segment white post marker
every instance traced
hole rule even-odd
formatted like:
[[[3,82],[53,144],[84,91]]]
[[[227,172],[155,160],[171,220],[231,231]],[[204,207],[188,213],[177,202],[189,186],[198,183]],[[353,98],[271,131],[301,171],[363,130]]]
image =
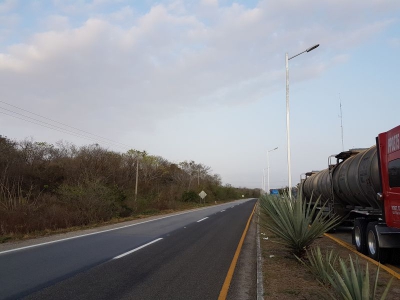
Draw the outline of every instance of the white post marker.
[[[207,195],[203,190],[199,193],[199,197],[200,196],[203,201],[204,199]]]

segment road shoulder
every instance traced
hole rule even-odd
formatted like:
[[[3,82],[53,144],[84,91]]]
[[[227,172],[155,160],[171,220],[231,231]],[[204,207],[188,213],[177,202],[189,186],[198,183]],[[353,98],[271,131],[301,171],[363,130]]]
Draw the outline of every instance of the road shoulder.
[[[227,299],[239,299],[244,300],[257,298],[257,245],[256,241],[257,237],[256,213],[253,216],[241,250],[232,280],[229,290],[228,294]]]

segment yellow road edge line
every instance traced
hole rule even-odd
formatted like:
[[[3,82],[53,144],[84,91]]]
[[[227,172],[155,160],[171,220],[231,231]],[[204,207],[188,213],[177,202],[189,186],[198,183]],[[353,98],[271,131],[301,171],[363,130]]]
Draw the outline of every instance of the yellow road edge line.
[[[233,277],[234,272],[240,252],[250,224],[250,222],[254,213],[257,203],[256,203],[246,225],[246,226],[240,240],[234,256],[229,269],[223,285],[219,295],[218,300],[225,300],[227,296],[231,281]]]
[[[325,233],[324,235],[332,240],[348,249],[354,253],[367,260],[375,265],[380,268],[384,270],[390,274],[398,279],[400,279],[400,274],[389,268],[387,266],[383,265],[367,256],[357,251],[349,244],[336,238],[329,234]]]

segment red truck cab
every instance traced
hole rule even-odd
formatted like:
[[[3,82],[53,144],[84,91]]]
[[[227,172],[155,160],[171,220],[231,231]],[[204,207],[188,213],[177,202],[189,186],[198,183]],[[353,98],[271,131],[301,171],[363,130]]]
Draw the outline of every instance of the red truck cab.
[[[382,187],[382,192],[380,196],[381,200],[383,200],[384,216],[386,224],[388,227],[400,229],[400,126],[397,126],[389,131],[378,135],[377,142],[379,149],[380,172]]]

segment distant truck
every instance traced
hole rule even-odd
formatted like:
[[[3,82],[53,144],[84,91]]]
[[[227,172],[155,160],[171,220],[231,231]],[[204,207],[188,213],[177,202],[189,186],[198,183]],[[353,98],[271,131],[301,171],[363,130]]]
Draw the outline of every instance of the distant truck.
[[[305,173],[305,177],[301,181],[302,192],[305,199],[316,200],[319,196],[322,203],[328,202],[324,212],[330,215],[340,215],[344,221],[349,221],[353,223],[352,241],[358,251],[370,257],[383,263],[389,260],[395,248],[400,248],[400,125],[388,131],[378,135],[375,145],[368,149],[354,149],[330,156],[328,160],[328,168],[324,170]],[[332,162],[335,157],[336,161]]]

